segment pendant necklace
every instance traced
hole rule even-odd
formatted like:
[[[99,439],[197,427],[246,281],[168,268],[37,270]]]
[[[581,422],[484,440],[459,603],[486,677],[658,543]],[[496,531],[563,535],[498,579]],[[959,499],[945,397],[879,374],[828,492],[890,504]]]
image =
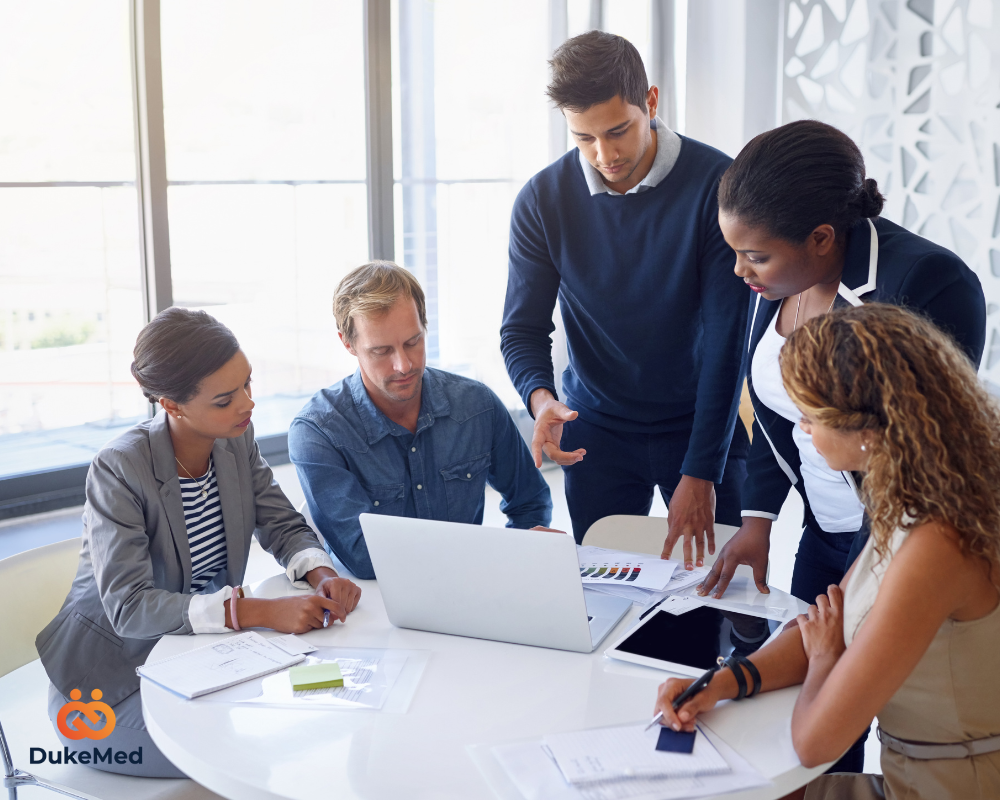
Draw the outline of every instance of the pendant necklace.
[[[188,476],[190,478],[196,482],[201,490],[202,498],[209,496],[205,487],[198,478],[194,477],[180,461],[175,456],[175,460]]]

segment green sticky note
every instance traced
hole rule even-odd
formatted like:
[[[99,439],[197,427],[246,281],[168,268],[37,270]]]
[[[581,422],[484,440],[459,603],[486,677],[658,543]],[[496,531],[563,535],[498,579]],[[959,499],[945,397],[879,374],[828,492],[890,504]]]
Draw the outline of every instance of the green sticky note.
[[[326,688],[343,687],[344,681],[339,665],[334,662],[325,662],[318,664],[290,667],[289,675],[293,691],[299,691]]]

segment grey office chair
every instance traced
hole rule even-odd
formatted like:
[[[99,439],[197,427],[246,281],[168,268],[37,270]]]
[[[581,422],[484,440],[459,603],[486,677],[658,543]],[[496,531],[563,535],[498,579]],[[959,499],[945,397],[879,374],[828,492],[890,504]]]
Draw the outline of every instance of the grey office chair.
[[[0,654],[0,677],[38,658],[34,643],[35,636],[58,612],[76,573],[81,540],[77,538],[44,546],[0,560],[0,606],[3,610],[0,620],[0,641],[4,642]],[[0,724],[0,756],[3,762],[3,785],[8,793],[8,800],[17,800],[19,787],[36,787],[79,800],[100,800],[95,797],[40,778],[15,767],[3,729]]]

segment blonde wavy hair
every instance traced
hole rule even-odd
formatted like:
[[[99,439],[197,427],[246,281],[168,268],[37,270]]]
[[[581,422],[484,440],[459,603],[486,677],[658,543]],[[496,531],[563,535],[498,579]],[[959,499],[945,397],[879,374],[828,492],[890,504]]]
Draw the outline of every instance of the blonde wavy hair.
[[[995,564],[1000,562],[1000,409],[978,378],[976,370],[954,341],[926,319],[896,306],[873,303],[838,310],[812,319],[790,336],[780,355],[781,374],[792,401],[813,419],[838,431],[871,431],[870,458],[862,488],[877,552],[884,557],[890,537],[900,527],[908,530],[926,522],[944,523],[956,530],[965,551]]]
[[[333,298],[333,312],[338,330],[349,344],[354,344],[356,334],[355,317],[360,316],[378,316],[387,312],[401,296],[414,299],[421,325],[426,331],[427,325],[426,302],[422,288],[416,278],[407,270],[390,261],[376,260],[367,263],[351,271],[340,281]]]

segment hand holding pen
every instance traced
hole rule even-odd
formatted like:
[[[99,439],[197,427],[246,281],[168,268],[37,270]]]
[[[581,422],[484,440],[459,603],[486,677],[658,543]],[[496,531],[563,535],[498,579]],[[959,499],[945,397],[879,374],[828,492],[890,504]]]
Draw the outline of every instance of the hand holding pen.
[[[715,665],[685,687],[670,701],[671,710],[675,713],[686,703],[707,688],[721,665]],[[657,704],[662,707],[665,700],[683,684],[683,680],[675,679],[670,679],[660,686]],[[694,723],[693,718],[686,723],[676,720],[669,726],[676,730],[693,730]],[[665,713],[660,709],[644,730],[648,730],[663,719]]]

